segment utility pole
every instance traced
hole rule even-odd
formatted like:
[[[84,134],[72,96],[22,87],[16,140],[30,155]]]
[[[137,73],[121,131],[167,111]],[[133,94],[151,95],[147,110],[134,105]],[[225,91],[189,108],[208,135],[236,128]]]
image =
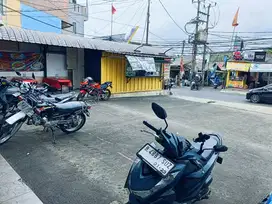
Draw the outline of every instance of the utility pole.
[[[196,69],[196,60],[198,44],[198,38],[199,30],[199,26],[200,20],[199,22],[200,8],[201,0],[197,0],[197,14],[195,23],[196,25],[194,37],[193,42],[193,49],[192,64],[192,68],[193,72],[194,72],[198,71]],[[196,2],[193,0],[193,4],[194,3]],[[189,76],[192,77],[192,75]]]
[[[204,83],[205,79],[204,81],[205,73],[204,73],[206,62],[206,58],[207,46],[207,42],[205,42],[204,45],[203,57],[202,62],[202,73],[201,71],[202,77],[202,86],[204,86]],[[207,14],[204,15],[207,15],[206,26],[205,30],[207,37],[208,35],[209,23],[210,13],[211,3],[210,5],[209,3],[208,8]]]
[[[148,45],[149,34],[149,30],[150,18],[150,8],[151,0],[148,0],[147,16],[147,23],[146,38],[146,45]]]
[[[181,57],[180,61],[181,59],[180,63],[180,67],[181,66],[181,62],[183,63],[183,58],[185,46],[185,40],[183,40],[182,47]],[[181,73],[182,75],[181,71],[181,67],[180,68],[180,69],[177,80],[177,86],[178,86],[182,85],[180,84],[181,80]]]

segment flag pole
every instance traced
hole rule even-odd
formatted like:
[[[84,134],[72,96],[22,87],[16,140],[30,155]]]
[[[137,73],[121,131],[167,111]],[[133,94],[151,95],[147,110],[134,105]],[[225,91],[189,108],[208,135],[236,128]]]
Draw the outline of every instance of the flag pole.
[[[113,25],[113,0],[112,0],[111,5],[111,28],[110,37],[110,41],[112,41],[112,37]]]
[[[233,30],[232,36],[231,39],[231,45],[230,46],[232,52],[234,47],[233,45],[234,41],[234,37],[236,26],[232,26],[234,27]]]

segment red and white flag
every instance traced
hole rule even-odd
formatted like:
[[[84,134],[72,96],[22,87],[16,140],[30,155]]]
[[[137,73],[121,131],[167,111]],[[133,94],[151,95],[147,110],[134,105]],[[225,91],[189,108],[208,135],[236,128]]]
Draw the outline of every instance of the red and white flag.
[[[115,14],[116,10],[114,6],[112,4],[112,15]]]

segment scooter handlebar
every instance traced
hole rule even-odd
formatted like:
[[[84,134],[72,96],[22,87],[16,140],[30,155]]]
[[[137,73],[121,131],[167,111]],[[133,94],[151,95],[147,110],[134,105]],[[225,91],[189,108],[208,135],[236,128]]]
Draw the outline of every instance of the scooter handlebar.
[[[146,121],[143,121],[144,126],[145,125],[149,128],[155,132],[156,132],[157,135],[159,132],[159,130],[150,124]]]

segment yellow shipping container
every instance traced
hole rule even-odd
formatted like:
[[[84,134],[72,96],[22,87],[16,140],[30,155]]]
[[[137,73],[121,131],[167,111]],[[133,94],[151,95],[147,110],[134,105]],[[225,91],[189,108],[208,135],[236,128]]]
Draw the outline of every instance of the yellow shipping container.
[[[105,53],[104,52],[101,61],[101,83],[103,83],[107,81],[112,81],[112,93],[123,93],[136,92],[151,91],[155,91],[162,90],[162,81],[161,77],[137,77],[127,78],[126,75],[126,60],[125,56],[113,54]]]

